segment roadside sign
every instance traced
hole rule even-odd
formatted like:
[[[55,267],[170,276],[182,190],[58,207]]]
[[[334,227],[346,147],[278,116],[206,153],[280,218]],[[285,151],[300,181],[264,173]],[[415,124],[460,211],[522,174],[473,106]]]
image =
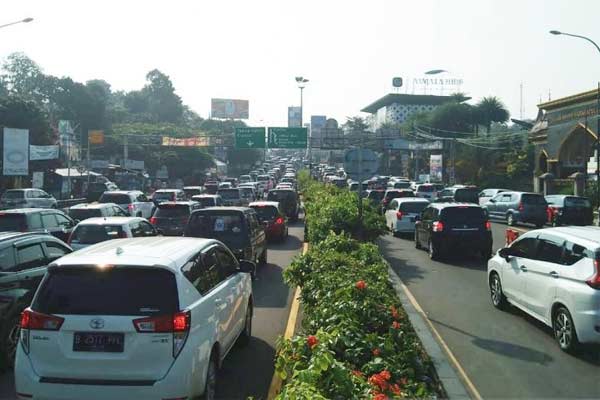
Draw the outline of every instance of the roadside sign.
[[[256,148],[265,149],[265,127],[240,127],[235,129],[235,147],[239,149],[242,148],[247,149]]]
[[[344,169],[348,176],[355,180],[361,179],[362,180],[369,178],[376,173],[379,167],[379,158],[376,153],[368,149],[352,149],[347,151],[344,156]],[[360,163],[360,169],[358,168]]]
[[[91,144],[103,144],[104,142],[104,132],[100,130],[92,130],[88,132],[88,142]]]
[[[268,148],[307,148],[307,128],[282,128],[277,127],[268,129]]]

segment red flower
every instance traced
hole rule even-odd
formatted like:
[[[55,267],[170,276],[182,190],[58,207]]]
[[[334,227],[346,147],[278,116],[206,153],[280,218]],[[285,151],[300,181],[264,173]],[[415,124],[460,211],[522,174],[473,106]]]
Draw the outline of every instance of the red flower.
[[[372,354],[376,357],[380,355],[381,353],[379,349],[377,348],[376,348],[372,350]]]
[[[393,318],[395,319],[399,319],[399,314],[397,309],[392,305],[393,306],[390,306],[391,313]]]
[[[364,280],[360,280],[356,282],[355,287],[360,290],[362,290],[366,289],[367,285]]]
[[[352,373],[353,375],[357,377],[362,378],[364,375],[361,371],[357,370],[353,370]]]
[[[373,374],[369,379],[369,383],[374,386],[378,387],[379,389],[384,390],[386,389],[388,385],[384,378],[378,374]]]
[[[318,339],[313,335],[309,335],[307,338],[307,342],[308,346],[312,349],[318,344]]]
[[[387,400],[388,398],[385,394],[379,393],[375,393],[373,397],[372,396],[372,400]]]
[[[401,390],[398,384],[394,384],[390,386],[390,389],[394,395],[399,396],[401,395]]]
[[[379,375],[384,379],[387,381],[391,378],[391,375],[389,371],[385,370],[382,370]]]
[[[398,329],[402,326],[401,325],[399,322],[395,321],[393,321],[392,326],[393,329]]]

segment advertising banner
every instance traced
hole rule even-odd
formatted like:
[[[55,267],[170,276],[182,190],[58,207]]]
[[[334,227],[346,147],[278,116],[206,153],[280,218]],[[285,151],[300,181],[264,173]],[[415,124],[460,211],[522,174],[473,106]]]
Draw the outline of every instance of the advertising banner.
[[[124,168],[134,170],[144,170],[145,165],[143,160],[137,160],[125,159],[123,165]]]
[[[31,161],[42,160],[50,160],[59,158],[59,145],[51,145],[45,146],[29,145],[29,151],[30,155],[29,157]]]
[[[288,106],[288,127],[301,127],[301,107],[290,106],[289,108]]]
[[[104,142],[104,132],[101,130],[92,130],[88,132],[88,142],[91,144],[103,144]]]
[[[203,137],[181,138],[175,138],[163,136],[162,141],[162,146],[169,146],[192,147],[206,147],[210,146],[210,142],[208,137]]]
[[[211,98],[211,118],[234,119],[249,119],[249,100],[227,99]]]
[[[29,174],[28,165],[29,167],[29,130],[25,129],[4,128],[4,134],[3,171],[3,175],[8,176],[21,176]]]
[[[438,155],[430,155],[430,176],[431,180],[437,182],[441,182],[442,180],[442,155],[440,154]]]

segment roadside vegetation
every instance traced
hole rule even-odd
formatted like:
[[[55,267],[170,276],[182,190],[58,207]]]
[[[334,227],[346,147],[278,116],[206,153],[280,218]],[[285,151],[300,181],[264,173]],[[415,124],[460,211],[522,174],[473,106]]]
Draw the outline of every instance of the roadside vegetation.
[[[369,398],[378,400],[408,397],[438,397],[440,392],[432,365],[412,327],[388,278],[388,265],[373,242],[383,231],[381,218],[375,211],[365,210],[365,214],[370,216],[364,220],[365,241],[358,241],[352,237],[354,225],[348,223],[352,218],[351,206],[356,207],[356,201],[350,202],[348,196],[356,199],[355,195],[311,181],[306,175],[300,174],[301,187],[305,196],[307,219],[311,247],[305,255],[298,257],[284,273],[284,279],[291,286],[302,288],[301,301],[303,308],[302,331],[291,339],[279,341],[276,363],[276,370],[284,382],[279,399],[362,399]],[[341,217],[332,216],[345,201]]]

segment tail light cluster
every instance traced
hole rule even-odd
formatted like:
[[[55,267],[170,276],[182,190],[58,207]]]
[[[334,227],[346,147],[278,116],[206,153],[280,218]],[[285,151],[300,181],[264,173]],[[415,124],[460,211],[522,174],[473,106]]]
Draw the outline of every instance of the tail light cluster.
[[[134,206],[131,202],[129,205],[128,203],[128,210],[130,213],[131,214],[134,210]]]
[[[444,226],[443,222],[439,221],[435,221],[434,223],[433,221],[432,228],[433,232],[441,232],[444,230]]]
[[[403,214],[401,211],[397,211],[396,215],[397,219],[398,220],[402,220]]]
[[[518,208],[519,211],[524,211],[524,207],[523,203],[519,203]]]
[[[25,353],[29,354],[30,348],[30,341],[29,336],[31,330],[52,331],[59,331],[64,321],[64,318],[52,315],[49,315],[37,312],[27,308],[22,312],[20,324],[21,332],[21,343]]]
[[[589,286],[595,289],[600,289],[600,260],[596,259],[594,261],[594,273],[586,282]]]
[[[188,337],[191,324],[191,315],[190,311],[184,311],[170,315],[142,318],[133,320],[133,324],[137,332],[142,333],[173,333],[173,357],[176,358],[181,351]]]
[[[284,219],[282,217],[278,217],[275,221],[275,224],[280,225],[284,223]]]
[[[155,217],[151,217],[149,221],[152,225],[156,225],[157,221],[157,218]]]
[[[492,228],[491,223],[490,221],[485,221],[485,227],[487,231],[491,231]]]

